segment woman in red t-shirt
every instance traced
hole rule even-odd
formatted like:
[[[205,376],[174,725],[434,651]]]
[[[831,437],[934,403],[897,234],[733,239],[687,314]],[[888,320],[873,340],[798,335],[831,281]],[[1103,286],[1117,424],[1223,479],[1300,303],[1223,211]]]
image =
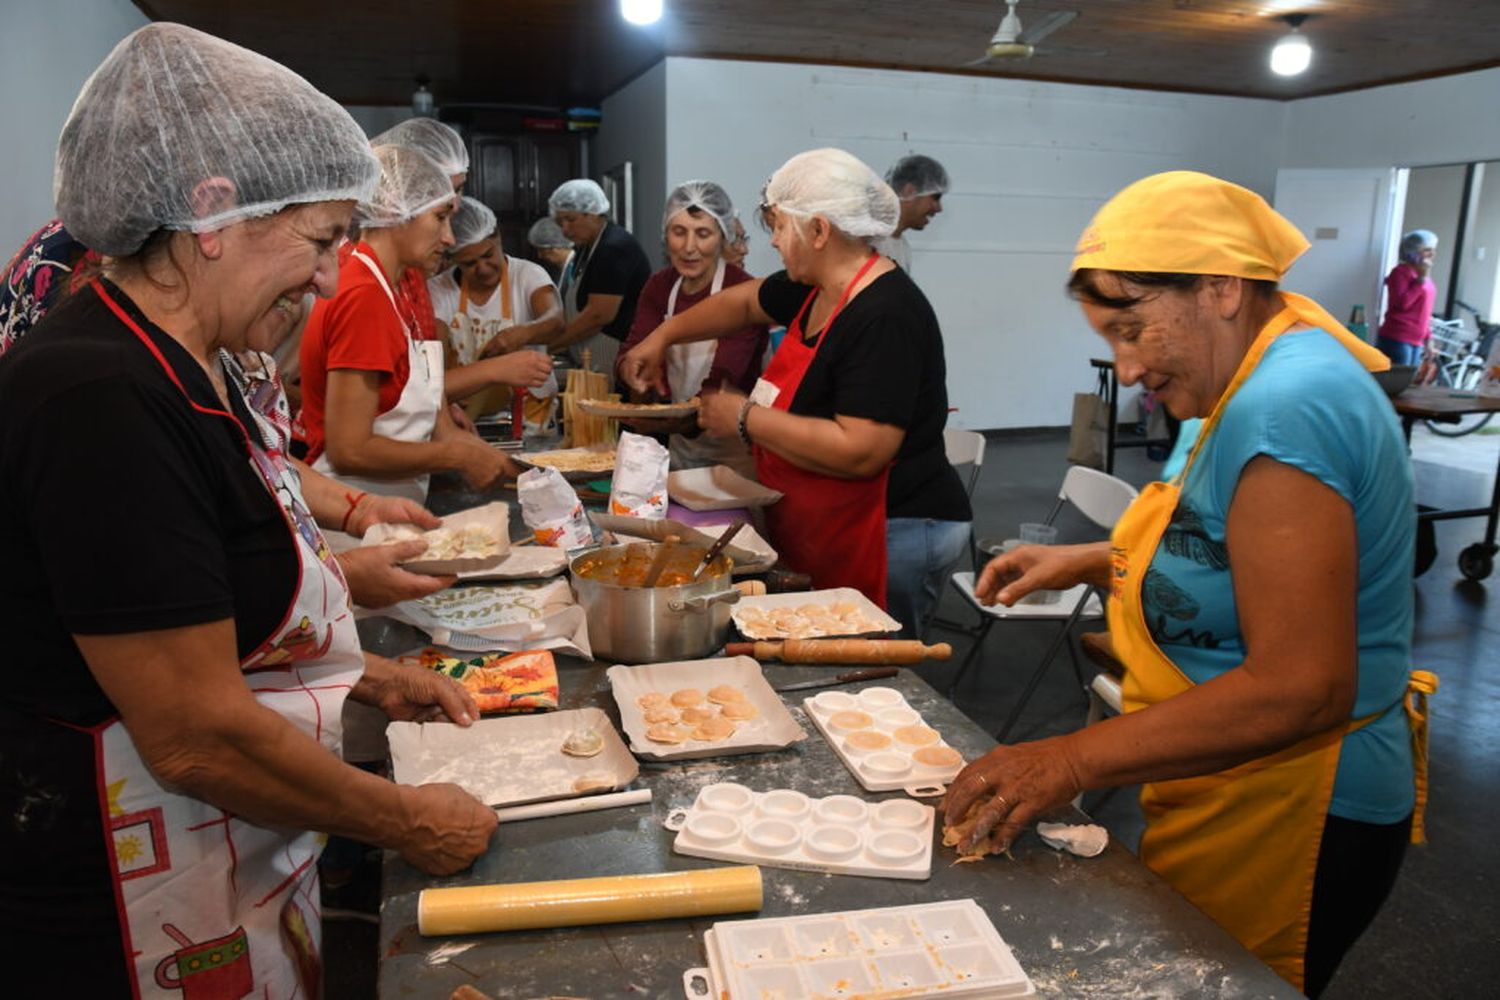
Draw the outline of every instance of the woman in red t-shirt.
[[[508,457],[454,424],[444,401],[442,343],[421,337],[419,324],[394,290],[409,267],[431,272],[454,243],[449,221],[456,205],[450,176],[424,155],[401,147],[379,146],[375,150],[382,172],[376,196],[356,209],[363,237],[342,266],[337,296],[316,303],[300,349],[304,392],[301,427],[309,447],[307,459],[315,469],[357,490],[425,499],[429,473],[444,470],[458,471],[478,490],[519,472]]]

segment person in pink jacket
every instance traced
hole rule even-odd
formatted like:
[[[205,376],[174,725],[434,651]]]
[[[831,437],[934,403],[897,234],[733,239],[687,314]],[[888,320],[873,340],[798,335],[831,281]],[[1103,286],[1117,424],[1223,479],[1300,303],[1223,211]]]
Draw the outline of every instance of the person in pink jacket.
[[[1419,229],[1405,234],[1400,245],[1400,261],[1385,278],[1387,297],[1385,314],[1377,333],[1376,347],[1391,358],[1393,364],[1417,366],[1421,363],[1422,349],[1428,338],[1436,291],[1434,283],[1429,277],[1438,237],[1430,231]]]

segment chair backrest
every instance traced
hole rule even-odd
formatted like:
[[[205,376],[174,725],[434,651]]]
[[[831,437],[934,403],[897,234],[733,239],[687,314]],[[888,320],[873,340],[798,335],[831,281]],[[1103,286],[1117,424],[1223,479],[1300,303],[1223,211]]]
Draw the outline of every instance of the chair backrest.
[[[1123,480],[1098,470],[1076,465],[1070,468],[1065,477],[1058,498],[1072,504],[1085,516],[1102,528],[1111,529],[1138,493],[1137,489]]]
[[[970,466],[966,478],[966,489],[971,499],[977,483],[985,452],[986,440],[982,433],[976,431],[948,428],[944,432],[945,454],[949,463],[955,467]]]

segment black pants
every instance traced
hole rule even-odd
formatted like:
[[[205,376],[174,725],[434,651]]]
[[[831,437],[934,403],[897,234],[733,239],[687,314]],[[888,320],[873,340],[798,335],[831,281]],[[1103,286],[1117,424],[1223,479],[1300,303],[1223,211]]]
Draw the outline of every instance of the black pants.
[[[1318,997],[1328,984],[1344,956],[1375,917],[1395,883],[1409,840],[1412,817],[1387,825],[1365,823],[1329,815],[1324,828],[1315,875],[1305,967],[1304,990],[1309,997]]]

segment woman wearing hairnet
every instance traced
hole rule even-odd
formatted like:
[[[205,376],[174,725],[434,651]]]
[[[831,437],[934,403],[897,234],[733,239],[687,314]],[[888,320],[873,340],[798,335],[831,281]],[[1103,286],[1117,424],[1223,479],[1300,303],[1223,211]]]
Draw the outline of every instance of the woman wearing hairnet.
[[[15,662],[45,666],[13,673],[0,695],[0,807],[11,820],[0,831],[0,956],[19,995],[178,997],[194,981],[231,994],[289,998],[318,992],[320,925],[315,864],[326,832],[394,848],[427,872],[455,872],[486,850],[494,813],[455,786],[400,787],[338,761],[340,707],[347,697],[383,707],[392,717],[473,719],[476,706],[449,681],[360,652],[343,580],[285,461],[288,415],[275,383],[240,369],[235,353],[264,349],[286,324],[286,308],[306,292],[332,293],[335,251],[356,201],[369,197],[379,169],[353,119],[300,78],[261,56],[178,25],[153,23],[123,40],[84,86],[60,135],[55,182],[58,216],[79,241],[106,256],[105,276],[54,309],[0,364],[0,538],[9,560],[0,588],[0,616]]]
[[[653,274],[642,290],[631,330],[624,347],[625,352],[639,343],[666,320],[727,288],[752,280],[746,272],[724,259],[734,220],[731,200],[722,187],[710,181],[690,181],[670,191],[663,212],[663,238],[669,266]],[[760,372],[769,337],[764,324],[753,324],[714,340],[672,346],[666,353],[666,375],[672,401],[684,401],[727,385],[742,393],[750,393]],[[751,478],[755,467],[748,448],[735,437],[717,437],[703,433],[694,416],[681,420],[640,422],[636,430],[670,434],[671,464],[675,470],[724,464]]]
[[[576,178],[560,185],[548,199],[551,215],[574,246],[574,255],[560,285],[564,306],[566,327],[550,346],[555,353],[569,347],[576,361],[580,359],[582,349],[590,350],[593,369],[612,373],[619,348],[629,331],[640,291],[651,273],[650,263],[633,234],[608,219],[609,202],[597,182]]]
[[[1124,674],[1124,714],[1064,736],[998,748],[965,768],[949,789],[945,820],[965,822],[960,848],[1000,851],[1039,817],[1087,789],[1144,782],[1142,859],[1293,984],[1316,997],[1394,883],[1409,835],[1419,840],[1425,701],[1437,678],[1411,670],[1414,522],[1410,466],[1396,415],[1368,371],[1389,368],[1389,361],[1306,297],[1278,290],[1278,281],[1310,244],[1255,193],[1204,174],[1177,170],[1139,180],[1106,203],[1080,238],[1069,287],[1092,327],[1109,343],[1122,384],[1145,384],[1177,418],[1206,418],[1184,471],[1171,483],[1150,484],[1121,517],[1108,542],[1076,546],[1022,546],[990,562],[975,588],[982,599],[1010,605],[1029,592],[1088,582],[1109,590],[1109,633]]]
[[[962,482],[945,457],[943,435],[947,414],[944,355],[939,327],[929,304],[906,274],[872,249],[870,241],[892,231],[900,208],[894,193],[868,166],[843,150],[819,149],[797,155],[777,170],[766,186],[765,199],[773,219],[772,240],[787,270],[735,286],[668,320],[629,353],[620,371],[634,389],[665,391],[668,350],[766,323],[788,324],[788,334],[749,397],[733,389],[704,396],[698,419],[706,432],[753,446],[758,481],[785,494],[766,514],[772,541],[787,566],[811,574],[817,588],[852,586],[891,611],[910,635],[918,634],[949,566],[967,549],[971,513]]]
[[[573,253],[572,243],[563,233],[556,221],[549,216],[543,216],[532,224],[527,233],[527,243],[534,251],[538,259],[554,278],[560,279]]]
[[[554,285],[541,265],[506,255],[501,248],[495,213],[474,198],[464,197],[452,221],[455,244],[446,257],[446,267],[427,283],[438,323],[446,332],[451,364],[445,375],[448,399],[463,402],[472,417],[494,412],[511,399],[509,393],[495,384],[524,385],[535,390],[538,396],[549,398],[558,391],[547,349],[522,350],[532,344],[545,344],[562,326],[562,312]]]
[[[1438,240],[1432,231],[1418,229],[1408,233],[1402,238],[1399,250],[1400,260],[1385,278],[1386,297],[1385,312],[1377,334],[1376,345],[1394,364],[1416,366],[1421,364],[1423,349],[1428,340],[1436,292],[1435,285],[1429,276]]]
[[[368,491],[425,500],[431,472],[457,471],[477,490],[518,473],[510,459],[471,433],[455,426],[446,406],[442,341],[421,339],[415,318],[403,308],[393,289],[406,270],[434,271],[453,242],[450,224],[456,201],[447,174],[424,155],[401,147],[374,147],[381,169],[376,192],[355,209],[362,237],[340,270],[337,296],[316,303],[301,346],[304,400],[300,423],[313,468],[346,484],[351,498]]]

